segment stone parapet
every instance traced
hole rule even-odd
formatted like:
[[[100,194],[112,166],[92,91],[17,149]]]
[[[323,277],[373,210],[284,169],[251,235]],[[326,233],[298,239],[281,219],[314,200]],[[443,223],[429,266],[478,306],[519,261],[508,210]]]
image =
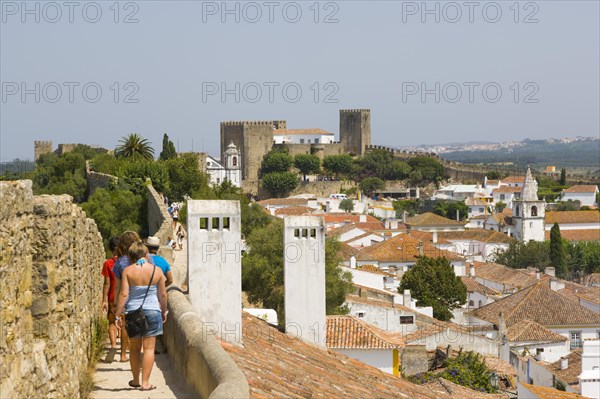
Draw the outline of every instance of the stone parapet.
[[[33,196],[31,181],[0,182],[0,200],[2,204],[0,218],[0,292],[1,296],[0,365],[0,397],[79,397],[80,376],[86,371],[90,359],[95,321],[99,320],[102,291],[102,278],[100,274],[105,255],[101,237],[94,222],[77,206],[73,204],[70,196]]]

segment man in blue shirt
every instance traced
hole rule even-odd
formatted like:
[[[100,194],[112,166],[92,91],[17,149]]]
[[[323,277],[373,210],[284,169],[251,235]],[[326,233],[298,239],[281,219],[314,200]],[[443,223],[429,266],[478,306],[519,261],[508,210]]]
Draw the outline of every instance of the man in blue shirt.
[[[160,242],[159,237],[151,236],[146,239],[145,245],[148,247],[149,252],[149,256],[151,259],[152,263],[161,269],[166,278],[165,286],[172,284],[173,280],[170,266],[166,260],[162,257],[156,254],[160,246]]]

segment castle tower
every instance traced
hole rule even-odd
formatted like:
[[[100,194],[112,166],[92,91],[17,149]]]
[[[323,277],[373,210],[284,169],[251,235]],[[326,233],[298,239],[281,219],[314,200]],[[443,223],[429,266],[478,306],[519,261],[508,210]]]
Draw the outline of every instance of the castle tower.
[[[284,129],[286,126],[286,121],[280,120],[278,121],[243,121],[221,122],[220,129],[221,143],[221,160],[225,160],[225,154],[228,145],[232,142],[237,148],[241,157],[241,178],[245,180],[257,180],[260,167],[264,155],[270,151],[273,145],[273,129]]]
[[[526,242],[531,240],[536,241],[545,241],[544,227],[545,211],[545,204],[543,200],[539,200],[537,194],[537,183],[532,175],[529,167],[528,167],[520,199],[512,201],[512,218],[515,229],[515,238],[520,241]]]
[[[371,134],[370,113],[370,109],[352,109],[350,110],[340,110],[340,129],[339,127],[340,140],[346,153],[350,153],[358,155],[363,155],[365,151],[365,147],[371,144]]]
[[[42,155],[48,154],[53,152],[52,147],[52,141],[34,141],[34,160],[37,162]]]
[[[215,333],[222,339],[228,342],[242,344],[241,328],[242,324],[241,315],[241,218],[239,201],[223,200],[187,200],[188,253],[189,301],[200,316],[205,326],[211,333]]]
[[[286,333],[297,336],[305,341],[325,349],[326,317],[325,274],[325,231],[322,217],[314,216],[285,216],[284,221],[284,272]]]
[[[224,164],[226,172],[226,179],[230,181],[233,185],[237,187],[241,187],[241,158],[239,152],[237,148],[232,141],[228,146],[225,152],[225,162]]]

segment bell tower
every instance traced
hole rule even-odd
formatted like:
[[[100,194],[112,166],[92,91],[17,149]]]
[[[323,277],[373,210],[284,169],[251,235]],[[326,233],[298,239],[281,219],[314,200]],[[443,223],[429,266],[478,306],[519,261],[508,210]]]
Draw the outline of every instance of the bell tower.
[[[230,181],[233,185],[237,187],[241,187],[241,157],[238,149],[232,141],[227,148],[225,152],[225,167],[226,179]]]
[[[545,202],[538,199],[537,192],[537,183],[532,175],[529,167],[528,167],[520,198],[512,201],[512,217],[515,228],[515,238],[520,241],[526,242],[531,240],[536,241],[545,241],[545,236],[544,224],[545,216]]]

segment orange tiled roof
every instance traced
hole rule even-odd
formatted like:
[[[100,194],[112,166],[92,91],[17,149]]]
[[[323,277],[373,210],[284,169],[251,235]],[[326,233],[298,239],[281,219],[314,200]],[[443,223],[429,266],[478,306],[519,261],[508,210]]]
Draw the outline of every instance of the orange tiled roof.
[[[561,361],[560,359],[553,363],[549,364],[545,366],[548,370],[562,382],[572,386],[579,386],[579,381],[578,377],[581,373],[581,367],[582,349],[578,348],[567,355],[568,361],[568,365],[566,369],[561,369]]]
[[[323,216],[326,224],[350,223],[354,223],[356,224],[360,222],[360,216],[366,216],[366,223],[377,223],[379,226],[379,228],[384,228],[383,224],[376,218],[370,215],[363,215],[343,213],[325,213],[321,214],[318,214]]]
[[[456,240],[471,240],[489,243],[510,243],[515,242],[515,239],[505,234],[496,231],[474,228],[465,231],[443,232],[438,233],[438,237],[442,238],[449,241]]]
[[[566,341],[567,338],[559,334],[547,329],[534,321],[526,319],[524,319],[508,328],[507,335],[508,340],[514,342],[528,342],[532,341],[541,342],[551,342]]]
[[[554,211],[546,212],[545,217],[545,224],[552,224],[556,223],[560,224],[581,223],[600,223],[600,212],[596,210],[589,210],[585,211]]]
[[[487,180],[487,185],[496,185],[500,183],[500,180]]]
[[[354,255],[357,261],[367,260],[371,259],[363,251],[357,248],[351,246],[345,243],[340,243],[340,249],[338,253],[341,257],[343,261],[348,261]]]
[[[326,131],[322,129],[316,128],[311,128],[309,129],[273,129],[273,135],[291,135],[295,134],[302,135],[334,135],[334,133]]]
[[[594,185],[575,185],[563,190],[564,193],[594,193],[598,190],[598,186]]]
[[[327,340],[326,342],[327,348],[334,349],[392,349],[402,347],[405,345],[399,334],[391,335],[386,334],[378,328],[351,316],[327,316],[327,329],[326,334]]]
[[[486,201],[482,198],[472,197],[474,198],[469,198],[465,199],[465,204],[468,206],[491,206],[491,203]]]
[[[355,270],[359,270],[368,272],[387,276],[392,277],[396,277],[395,275],[384,271],[377,266],[371,264],[367,264],[365,265],[357,266]]]
[[[370,232],[366,232],[358,236],[352,238],[346,241],[344,241],[350,245],[352,245],[352,242],[359,240],[372,235],[377,237],[381,237],[381,235],[377,233],[368,231]]]
[[[488,262],[480,262],[476,261],[472,263],[475,265],[475,278],[479,277],[486,280],[505,285],[507,289],[504,291],[512,291],[513,288],[521,289],[535,284],[538,280],[526,273],[500,264]]]
[[[470,312],[469,314],[479,319],[492,323],[497,324],[500,312],[503,312],[507,327],[512,326],[525,319],[534,321],[544,326],[589,325],[600,325],[600,315],[588,309],[552,290],[547,281],[542,281],[509,296]]]
[[[430,212],[425,213],[421,214],[411,217],[406,220],[406,224],[410,226],[449,226],[447,225],[456,226],[460,225],[464,226],[466,223],[449,219],[435,214]]]
[[[371,245],[363,250],[371,259],[387,262],[414,262],[419,255],[419,240],[407,234],[399,234],[382,242]],[[430,257],[444,257],[450,260],[457,260],[464,259],[459,255],[452,252],[440,249],[429,243],[420,241],[423,243],[423,255]]]
[[[461,276],[461,280],[466,287],[468,292],[476,292],[480,293],[484,295],[491,295],[498,296],[502,294],[498,291],[493,289],[485,286],[476,281],[475,278],[467,276]]]
[[[253,316],[243,312],[242,321],[243,347],[225,342],[220,343],[242,371],[247,379],[251,398],[362,398],[397,399],[400,393],[410,399],[451,399],[452,395],[435,391],[383,372],[366,364],[333,351],[323,350],[284,333]]]
[[[309,207],[303,206],[289,206],[289,207],[278,209],[275,210],[275,215],[301,215],[313,213],[314,209]]]
[[[501,179],[502,184],[503,183],[524,183],[525,179],[525,176],[509,176],[503,179]]]
[[[554,388],[538,386],[524,383],[521,383],[527,390],[534,394],[540,399],[589,399],[576,393],[561,391]]]
[[[563,230],[561,232],[561,237],[566,240],[574,242],[585,241],[600,241],[600,228],[598,229],[585,229]],[[550,241],[550,231],[545,231],[545,239]]]
[[[500,186],[492,191],[492,193],[514,193],[521,192],[522,188],[523,187],[505,186]]]
[[[353,230],[358,228],[355,223],[349,223],[330,230],[325,234],[328,236],[338,237],[345,233]]]

